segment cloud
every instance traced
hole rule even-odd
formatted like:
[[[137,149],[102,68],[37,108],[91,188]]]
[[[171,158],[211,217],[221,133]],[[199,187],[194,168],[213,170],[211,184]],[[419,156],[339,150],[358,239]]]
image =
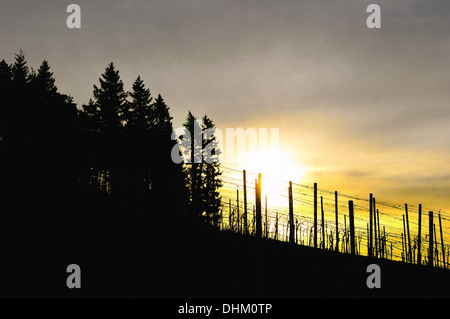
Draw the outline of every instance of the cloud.
[[[449,105],[450,37],[447,24],[450,19],[450,2],[438,0],[425,1],[415,0],[378,0],[382,13],[382,29],[370,31],[366,26],[366,7],[373,1],[200,1],[196,0],[156,1],[80,0],[83,27],[79,30],[68,30],[65,25],[67,5],[55,0],[33,2],[17,0],[0,2],[0,57],[12,61],[15,53],[23,47],[31,66],[37,67],[44,58],[49,61],[61,91],[74,96],[79,104],[87,102],[92,93],[92,88],[109,62],[114,61],[128,89],[139,73],[154,94],[161,93],[171,108],[176,126],[182,123],[189,108],[200,117],[206,112],[220,127],[280,127],[280,136],[285,144],[298,152],[297,157],[316,171],[356,183],[369,176],[383,183],[395,176],[396,187],[406,187],[409,174],[419,171],[429,172],[413,181],[416,187],[426,187],[450,171],[448,154],[450,117]]]

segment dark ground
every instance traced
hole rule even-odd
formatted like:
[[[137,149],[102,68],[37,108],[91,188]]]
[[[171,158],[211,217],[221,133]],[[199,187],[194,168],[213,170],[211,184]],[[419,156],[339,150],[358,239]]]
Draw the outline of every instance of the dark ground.
[[[108,210],[103,206],[83,211],[80,203],[73,203],[68,213],[58,216],[51,213],[46,220],[41,213],[34,223],[27,214],[28,223],[8,224],[3,224],[0,270],[1,281],[0,298],[450,298],[450,271],[419,266],[386,260],[374,260],[364,257],[319,250],[307,247],[220,231],[189,218],[176,218],[169,215],[158,219],[159,215],[137,210],[132,213],[124,214],[112,203]],[[66,285],[66,267],[73,262],[81,267],[81,289],[68,289]],[[381,289],[370,289],[366,287],[367,265],[375,263],[381,267]]]

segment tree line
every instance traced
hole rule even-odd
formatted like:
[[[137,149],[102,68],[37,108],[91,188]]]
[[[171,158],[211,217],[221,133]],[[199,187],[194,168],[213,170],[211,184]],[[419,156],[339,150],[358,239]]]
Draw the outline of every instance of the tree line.
[[[17,210],[30,209],[31,204],[41,203],[53,212],[52,219],[69,205],[84,206],[91,213],[108,208],[117,211],[126,209],[157,214],[170,214],[175,211],[193,215],[215,225],[219,221],[221,176],[220,163],[208,163],[177,164],[172,161],[171,152],[178,140],[172,140],[173,125],[169,107],[159,93],[155,98],[139,75],[133,83],[131,92],[126,91],[118,70],[111,62],[93,87],[93,94],[87,103],[78,108],[70,96],[59,92],[48,62],[44,60],[37,70],[28,67],[25,54],[21,51],[15,55],[15,61],[9,65],[4,59],[0,63],[0,91],[3,101],[0,105],[0,155],[3,193],[11,202],[15,202]],[[212,120],[205,115],[200,121],[189,111],[183,127],[193,132],[195,125],[201,125],[202,132],[215,126]],[[208,146],[219,153],[214,135],[200,146],[200,152]]]

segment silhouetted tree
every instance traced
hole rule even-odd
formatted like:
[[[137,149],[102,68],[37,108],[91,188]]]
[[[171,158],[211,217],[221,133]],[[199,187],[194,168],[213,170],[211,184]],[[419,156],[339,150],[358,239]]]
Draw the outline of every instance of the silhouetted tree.
[[[170,137],[170,135],[173,131],[172,118],[169,113],[169,108],[160,94],[159,94],[152,106],[152,129],[155,133],[155,134],[160,136],[162,135]]]
[[[11,86],[12,78],[12,74],[11,67],[6,63],[4,59],[1,61],[0,62],[0,88],[3,92],[7,86],[8,88]]]
[[[220,178],[221,173],[218,158],[220,151],[218,148],[218,142],[214,133],[215,125],[206,115],[200,123],[193,114],[189,112],[184,125],[185,129],[190,133],[182,143],[183,150],[188,150],[187,155],[188,162],[184,166],[185,181],[189,194],[189,206],[191,214],[198,216],[208,222],[215,224],[219,221],[219,213],[221,201],[221,197],[219,193],[219,189],[222,185]],[[204,139],[207,132],[211,134]]]
[[[31,84],[36,88],[40,97],[55,97],[57,94],[57,89],[55,85],[55,80],[51,71],[50,73],[50,67],[47,61],[44,60],[41,65],[37,71],[37,73],[33,76],[31,80]]]
[[[11,67],[3,59],[0,63],[0,96],[6,96],[11,93],[12,85],[12,74]],[[9,103],[0,103],[0,155],[4,149],[4,145],[6,138],[6,129],[8,117],[8,110],[10,107]]]
[[[21,88],[22,90],[29,81],[29,70],[25,56],[22,50],[20,50],[18,54],[15,55],[15,63],[13,64],[12,71],[12,79],[15,85]]]
[[[133,84],[132,90],[129,94],[132,99],[129,105],[130,106],[129,113],[129,119],[127,125],[129,128],[134,129],[139,131],[143,131],[150,130],[152,121],[152,102],[153,98],[151,95],[150,90],[146,88],[143,81],[139,75]]]
[[[202,212],[201,209],[201,195],[200,191],[201,183],[201,168],[202,144],[198,141],[202,130],[201,124],[191,112],[189,111],[185,121],[183,125],[189,134],[190,135],[182,137],[183,148],[186,156],[188,156],[187,161],[184,165],[185,183],[188,190],[189,198],[189,205],[188,207],[191,214],[200,216]]]
[[[202,200],[204,207],[204,213],[207,221],[215,225],[219,222],[220,216],[219,214],[221,202],[221,198],[219,190],[223,185],[220,177],[222,173],[220,170],[219,156],[221,152],[218,141],[215,135],[215,126],[212,120],[205,115],[202,120],[202,127],[204,135],[203,148],[202,179]]]
[[[93,90],[94,101],[99,111],[99,119],[100,127],[104,130],[115,132],[119,132],[126,122],[128,114],[128,104],[126,100],[127,95],[124,90],[124,86],[119,74],[119,71],[115,69],[114,64],[111,62],[99,79],[100,86],[94,85],[94,92]]]

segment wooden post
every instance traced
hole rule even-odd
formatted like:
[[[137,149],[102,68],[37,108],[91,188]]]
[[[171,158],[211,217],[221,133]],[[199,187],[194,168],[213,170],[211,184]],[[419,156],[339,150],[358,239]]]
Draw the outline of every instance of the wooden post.
[[[379,211],[380,210],[376,209],[377,222],[378,234],[378,243],[379,241],[378,248],[380,257],[382,257],[383,250],[382,243],[381,233],[380,226],[379,215]]]
[[[289,242],[291,243],[295,243],[295,234],[294,225],[293,206],[292,187],[292,181],[289,181],[289,188],[288,192],[289,200]]]
[[[233,230],[232,213],[231,202],[231,199],[229,199],[229,226],[230,230]]]
[[[439,220],[440,234],[441,240],[442,254],[443,266],[444,270],[446,268],[445,261],[445,253],[444,244],[443,233],[442,229],[441,216],[440,211],[438,214]]]
[[[276,210],[276,216],[275,231],[275,240],[279,239],[278,238],[278,213]]]
[[[262,221],[261,202],[261,183],[262,175],[260,172],[258,175],[258,179],[256,187],[256,192],[257,196],[256,201],[256,237],[261,238],[262,238]]]
[[[322,232],[321,236],[322,242],[322,249],[325,249],[325,239],[326,241],[325,234],[325,226],[324,217],[323,200],[323,196],[321,196],[321,228]]]
[[[237,188],[237,195],[236,193],[237,197],[236,204],[237,220],[237,232],[240,233],[240,222],[239,205],[239,191]]]
[[[376,216],[375,203],[375,199],[376,198],[372,197],[372,215],[374,220],[373,221],[373,225],[374,243],[374,248],[373,246],[374,252],[374,256],[378,257],[377,240],[377,223]]]
[[[374,229],[374,233],[375,251],[375,255],[378,259],[378,244],[377,227],[376,211],[375,208],[375,198],[372,198],[373,203],[372,206],[372,212],[374,220],[374,225],[373,223]]]
[[[405,258],[405,250],[404,239],[404,235],[403,233],[401,234],[402,240],[402,261],[405,261],[404,256]]]
[[[267,199],[267,193],[265,196],[265,237],[268,238],[268,216]]]
[[[243,170],[243,186],[244,204],[244,234],[248,234],[248,222],[247,201],[246,182],[246,170]]]
[[[404,241],[405,253],[405,259],[407,263],[409,258],[407,245],[406,229],[405,220],[405,216],[406,215],[402,214],[403,222],[403,231],[405,242]]]
[[[313,240],[314,246],[314,248],[317,248],[317,183],[314,183],[314,232],[313,237],[314,235],[314,242]]]
[[[372,257],[373,255],[373,210],[372,212],[373,195],[371,192],[369,195],[369,210],[370,226],[370,230],[369,253],[369,257]]]
[[[253,205],[253,209],[252,212],[253,210],[252,226],[252,234],[255,235],[256,233],[256,210],[255,205]],[[256,185],[256,180],[255,183]]]
[[[421,263],[421,218],[422,208],[422,204],[419,204],[418,219],[418,247],[417,264],[420,265]]]
[[[428,259],[428,263],[430,267],[433,267],[433,258],[434,252],[433,233],[433,212],[431,211],[429,211],[429,242]]]
[[[436,257],[436,267],[439,267],[439,260],[438,245],[436,233],[436,226],[437,225],[433,224],[434,238],[434,250]]]
[[[338,222],[338,193],[339,192],[335,191],[335,218],[336,228],[335,227],[336,234],[336,248],[335,248],[338,253],[339,249],[339,239]]]
[[[408,243],[408,253],[409,261],[412,262],[412,251],[410,235],[409,224],[408,211],[408,207],[406,203],[405,202],[405,206],[406,222],[407,227]]]
[[[354,220],[354,214],[353,201],[350,200],[349,203],[349,209],[350,235],[350,240],[351,254],[354,255],[355,253],[355,245],[356,247],[355,239]]]

